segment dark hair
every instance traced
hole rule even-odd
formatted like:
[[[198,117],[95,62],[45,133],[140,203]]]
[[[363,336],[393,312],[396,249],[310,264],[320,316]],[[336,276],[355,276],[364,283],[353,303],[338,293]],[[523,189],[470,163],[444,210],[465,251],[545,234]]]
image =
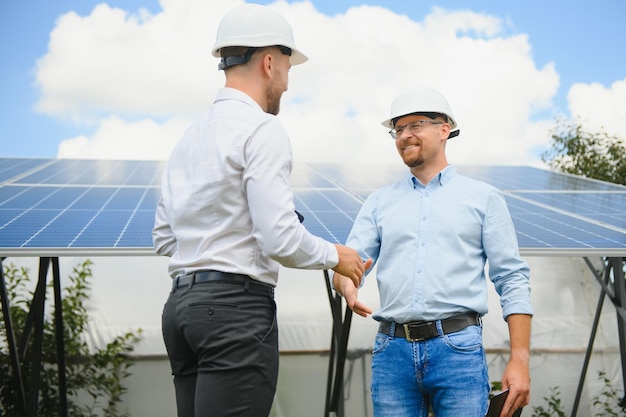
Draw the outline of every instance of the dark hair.
[[[223,70],[236,65],[246,64],[254,53],[258,50],[269,47],[273,47],[275,46],[259,47],[252,47],[232,46],[228,47],[220,48],[221,61],[218,66],[218,70]],[[291,56],[292,52],[292,49],[288,47],[280,45],[275,45],[283,55]]]

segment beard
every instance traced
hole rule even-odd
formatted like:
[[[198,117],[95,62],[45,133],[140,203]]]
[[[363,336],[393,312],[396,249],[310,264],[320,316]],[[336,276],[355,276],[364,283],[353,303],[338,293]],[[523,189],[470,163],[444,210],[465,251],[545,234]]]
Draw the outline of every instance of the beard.
[[[418,167],[424,164],[425,162],[424,158],[422,157],[419,157],[409,160],[405,159],[404,162],[409,168],[413,168]]]
[[[274,86],[270,85],[266,92],[267,110],[266,112],[274,115],[278,115],[280,108],[280,102],[282,94],[282,90],[277,88]]]
[[[409,155],[404,155],[403,152],[400,152],[400,155],[405,165],[411,168],[419,167],[425,163],[425,155],[423,154],[422,143],[418,143],[420,147],[418,152],[413,152]]]

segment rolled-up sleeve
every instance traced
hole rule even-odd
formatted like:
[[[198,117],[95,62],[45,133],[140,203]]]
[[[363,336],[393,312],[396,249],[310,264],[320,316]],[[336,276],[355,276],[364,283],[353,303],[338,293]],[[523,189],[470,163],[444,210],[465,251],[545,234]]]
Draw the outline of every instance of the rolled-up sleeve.
[[[512,314],[533,314],[530,298],[530,269],[527,263],[521,258],[514,226],[504,198],[499,191],[494,191],[488,202],[483,231],[483,239],[485,252],[487,256],[489,269],[489,276],[494,285],[496,290],[500,297],[503,318],[505,319]]]

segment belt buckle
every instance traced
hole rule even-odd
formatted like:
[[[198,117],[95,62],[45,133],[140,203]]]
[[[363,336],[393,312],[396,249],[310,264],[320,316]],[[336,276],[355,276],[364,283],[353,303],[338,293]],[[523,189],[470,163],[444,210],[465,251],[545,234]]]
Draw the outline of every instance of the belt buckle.
[[[430,323],[426,323],[416,324],[411,325],[411,323],[407,323],[403,325],[405,333],[405,337],[408,342],[417,342],[429,339],[431,336],[427,333],[422,332],[422,335],[413,337],[411,330],[412,326],[416,331],[418,326],[425,326],[427,330]]]
[[[424,340],[424,337],[412,337],[410,329],[410,324],[408,323],[404,324],[403,325],[404,331],[405,333],[405,337],[408,342],[418,342]]]

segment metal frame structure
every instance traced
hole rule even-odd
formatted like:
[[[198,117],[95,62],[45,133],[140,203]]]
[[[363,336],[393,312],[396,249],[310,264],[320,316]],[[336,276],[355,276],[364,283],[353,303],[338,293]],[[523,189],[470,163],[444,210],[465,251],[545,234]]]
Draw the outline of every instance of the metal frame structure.
[[[601,287],[593,323],[580,377],[572,410],[571,417],[576,417],[577,414],[583,387],[591,356],[599,322],[605,298],[608,296],[612,302],[616,310],[622,374],[622,382],[626,388],[626,310],[625,306],[626,298],[626,283],[624,273],[626,266],[626,257],[609,257],[605,259],[604,271],[597,271],[586,256],[584,260]],[[626,393],[619,403],[619,407],[626,407]]]
[[[36,417],[41,374],[45,299],[47,284],[48,272],[51,266],[55,307],[54,316],[56,343],[56,356],[58,368],[59,408],[59,417],[68,417],[68,411],[66,377],[65,350],[60,279],[59,262],[58,257],[41,257],[39,264],[39,271],[37,284],[23,330],[18,343],[15,337],[10,311],[10,306],[2,264],[4,258],[0,259],[0,299],[2,303],[2,310],[13,374],[17,386],[19,410],[20,416],[29,417]],[[33,339],[29,391],[25,390],[25,382],[20,363],[20,358],[25,359],[28,343],[32,335]]]

